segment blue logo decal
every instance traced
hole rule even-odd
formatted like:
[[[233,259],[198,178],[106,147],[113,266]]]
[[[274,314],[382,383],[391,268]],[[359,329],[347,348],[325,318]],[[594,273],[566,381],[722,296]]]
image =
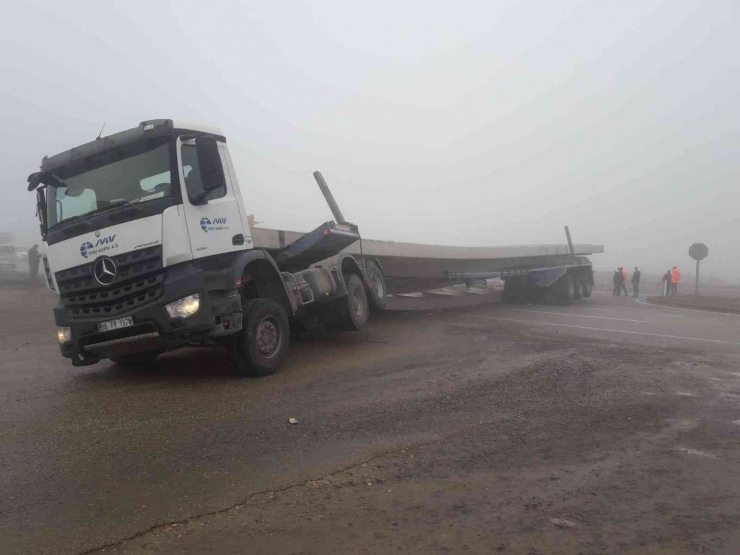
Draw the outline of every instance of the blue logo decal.
[[[213,218],[212,220],[206,217],[202,217],[200,221],[200,225],[201,229],[205,232],[212,231],[224,230],[228,230],[227,219],[226,217],[221,217]]]
[[[80,253],[84,258],[88,258],[89,254],[87,252],[93,249],[93,245],[89,242],[85,242],[81,245],[80,249]]]
[[[94,245],[87,241],[82,243],[80,249],[80,253],[83,258],[87,258],[90,256],[112,249],[118,248],[117,242],[115,244],[116,234],[97,239]]]

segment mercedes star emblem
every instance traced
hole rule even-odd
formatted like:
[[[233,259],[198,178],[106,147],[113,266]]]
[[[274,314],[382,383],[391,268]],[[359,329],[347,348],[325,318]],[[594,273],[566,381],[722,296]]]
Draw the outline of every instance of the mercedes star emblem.
[[[109,258],[104,257],[97,260],[94,266],[93,271],[95,279],[103,286],[108,286],[112,284],[117,275],[117,269],[115,263]]]

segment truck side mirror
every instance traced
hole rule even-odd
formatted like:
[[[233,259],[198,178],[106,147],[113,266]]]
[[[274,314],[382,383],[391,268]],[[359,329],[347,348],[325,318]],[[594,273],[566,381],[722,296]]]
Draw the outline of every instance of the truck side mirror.
[[[36,190],[37,202],[37,213],[39,221],[41,235],[43,240],[45,240],[47,234],[46,203],[45,188],[41,187]]]
[[[218,143],[215,137],[206,135],[202,136],[196,138],[196,151],[201,180],[203,191],[207,193],[225,186],[225,176],[218,148]]]

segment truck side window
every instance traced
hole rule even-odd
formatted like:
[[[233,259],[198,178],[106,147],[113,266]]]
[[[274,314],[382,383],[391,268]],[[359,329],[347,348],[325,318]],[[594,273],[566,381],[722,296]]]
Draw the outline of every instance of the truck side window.
[[[190,198],[195,198],[203,192],[200,170],[198,164],[196,149],[195,145],[183,145],[181,150],[183,171],[187,193]],[[226,185],[210,192],[204,199],[207,200],[214,200],[226,196]]]

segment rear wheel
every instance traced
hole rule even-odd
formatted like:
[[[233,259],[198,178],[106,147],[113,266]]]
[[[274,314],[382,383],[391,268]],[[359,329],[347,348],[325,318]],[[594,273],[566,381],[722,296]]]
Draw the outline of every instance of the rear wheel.
[[[593,287],[591,281],[588,277],[584,277],[583,284],[583,297],[587,298],[591,297],[592,293],[592,289]]]
[[[504,285],[503,296],[502,298],[504,303],[515,303],[524,301],[525,292],[522,279],[518,277],[505,279]]]
[[[368,285],[367,291],[369,292],[370,309],[374,312],[384,310],[387,303],[387,289],[384,276],[378,265],[370,261],[366,261],[364,264],[366,278]]]
[[[111,357],[110,360],[120,366],[126,367],[145,366],[152,364],[163,351],[159,350],[147,351],[139,353],[135,353],[116,357]]]
[[[573,299],[578,300],[583,299],[584,283],[584,277],[581,275],[576,275],[574,278],[574,286]]]
[[[575,297],[575,286],[573,278],[570,274],[566,273],[560,278],[558,280],[553,286],[556,299],[560,302],[568,302]]]
[[[364,286],[360,277],[355,274],[350,274],[345,277],[345,281],[347,292],[346,296],[336,300],[336,302],[327,307],[326,318],[326,328],[331,332],[354,331],[361,331],[366,325],[369,318],[369,308],[368,301]]]
[[[278,303],[271,299],[260,298],[249,301],[245,307],[245,311],[242,330],[233,336],[231,351],[232,359],[239,375],[257,377],[273,374],[279,368],[287,353],[290,335],[288,318],[283,307]]]

